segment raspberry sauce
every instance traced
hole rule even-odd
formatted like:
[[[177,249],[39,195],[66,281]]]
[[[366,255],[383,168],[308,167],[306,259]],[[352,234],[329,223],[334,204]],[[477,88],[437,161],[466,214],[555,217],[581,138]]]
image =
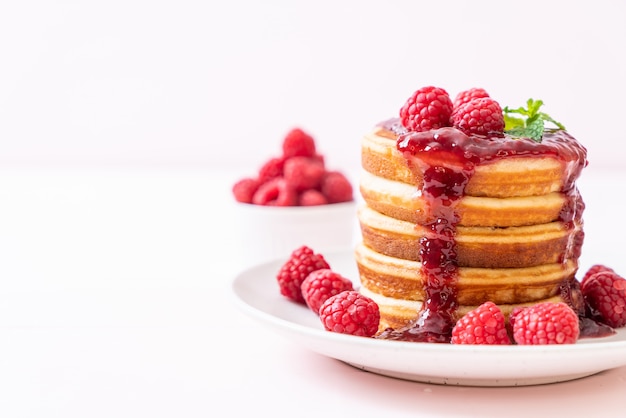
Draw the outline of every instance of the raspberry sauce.
[[[410,169],[419,172],[418,177],[423,177],[423,185],[418,193],[425,201],[425,214],[427,220],[422,226],[426,232],[418,242],[421,265],[421,276],[426,297],[422,307],[416,319],[404,328],[384,330],[377,338],[421,342],[449,342],[458,306],[456,285],[458,269],[456,243],[456,228],[460,218],[455,209],[458,202],[465,194],[465,189],[477,166],[512,157],[533,157],[544,156],[558,159],[562,164],[566,181],[561,191],[567,200],[558,218],[568,228],[574,228],[575,223],[581,223],[584,204],[574,183],[587,163],[585,148],[566,132],[561,130],[546,131],[540,143],[527,138],[512,138],[508,136],[469,136],[454,128],[449,127],[423,132],[407,132],[397,118],[381,123],[383,128],[397,135],[397,148],[404,156]],[[582,232],[574,235],[562,257],[562,262],[579,257],[584,236]]]

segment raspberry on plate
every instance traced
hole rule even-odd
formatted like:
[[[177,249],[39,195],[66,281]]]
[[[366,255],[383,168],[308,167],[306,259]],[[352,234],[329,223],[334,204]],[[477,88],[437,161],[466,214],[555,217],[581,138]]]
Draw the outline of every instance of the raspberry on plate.
[[[334,332],[359,336],[372,337],[377,333],[380,321],[380,313],[378,305],[371,299],[361,294],[357,291],[344,291],[327,299],[321,306],[319,311],[320,319],[325,329]]]
[[[585,273],[581,281],[581,285],[587,281],[590,277],[596,273],[607,271],[614,272],[614,270],[602,264],[595,264],[590,267]]]
[[[451,343],[456,344],[474,344],[503,345],[512,344],[507,332],[505,318],[499,307],[492,302],[488,301],[461,317],[454,326],[452,332]]]
[[[299,303],[306,304],[301,289],[302,283],[311,272],[321,269],[326,269],[330,268],[329,264],[321,254],[316,254],[312,249],[307,246],[301,246],[292,252],[289,258],[281,267],[277,275],[280,293],[284,296],[291,300]]]
[[[312,272],[306,277],[301,286],[302,295],[311,310],[318,314],[321,306],[328,298],[344,291],[350,290],[354,290],[352,282],[347,278],[336,272],[330,269],[321,269]]]
[[[580,329],[578,316],[567,304],[560,302],[543,302],[523,309],[516,313],[513,324],[513,336],[516,343],[522,345],[570,344],[574,343],[578,340],[580,333]]]
[[[585,300],[590,316],[595,320],[615,328],[626,326],[626,279],[620,276],[612,270],[604,270],[595,273],[590,276],[581,285],[581,291]]]
[[[503,134],[505,124],[502,110],[498,102],[488,97],[485,97],[472,100],[462,105],[454,111],[451,117],[452,126],[468,134],[476,134],[480,135],[499,134]]]
[[[418,132],[450,126],[450,118],[453,108],[453,104],[447,92],[441,88],[432,86],[428,86],[417,89],[400,110],[400,118],[403,126],[409,130]]]

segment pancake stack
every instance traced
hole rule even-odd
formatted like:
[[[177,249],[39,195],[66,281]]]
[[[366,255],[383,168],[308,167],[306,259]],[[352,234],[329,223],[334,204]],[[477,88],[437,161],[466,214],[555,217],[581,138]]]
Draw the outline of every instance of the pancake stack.
[[[527,306],[545,301],[564,301],[572,305],[577,305],[578,291],[575,277],[584,236],[582,216],[584,205],[575,183],[587,161],[585,148],[564,130],[546,130],[541,142],[505,135],[490,137],[468,135],[451,126],[422,132],[408,132],[396,118],[379,124],[361,140],[362,170],[360,189],[364,204],[357,212],[363,239],[354,251],[361,282],[360,291],[377,302],[381,313],[379,337],[423,341],[447,341],[455,321],[468,311],[487,301],[493,301],[508,316],[515,307]]]

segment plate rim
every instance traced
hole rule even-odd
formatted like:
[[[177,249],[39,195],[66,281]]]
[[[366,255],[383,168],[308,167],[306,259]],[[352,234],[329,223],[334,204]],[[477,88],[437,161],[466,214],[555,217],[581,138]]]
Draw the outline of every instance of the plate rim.
[[[232,278],[230,286],[231,296],[238,308],[252,318],[272,327],[275,331],[293,340],[294,335],[300,336],[300,345],[313,351],[370,372],[397,378],[422,382],[476,386],[518,386],[560,382],[591,375],[606,370],[626,365],[626,328],[622,327],[612,336],[596,338],[589,338],[574,344],[554,345],[460,345],[383,340],[329,332],[321,327],[317,328],[279,317],[251,304],[240,293],[242,284],[258,271],[277,270],[285,260],[271,260],[242,269]],[[446,377],[442,375],[422,375],[404,372],[374,365],[367,361],[355,361],[356,356],[349,358],[343,355],[338,355],[333,347],[320,347],[320,344],[330,346],[355,346],[366,353],[385,351],[393,351],[397,353],[412,353],[424,355],[455,356],[479,356],[492,358],[496,363],[502,362],[512,355],[529,356],[549,356],[559,361],[573,357],[592,357],[603,356],[602,365],[581,367],[574,373],[566,373],[547,377],[544,373],[533,373],[519,377],[485,378],[468,375],[464,377]],[[324,255],[330,262],[353,255],[352,250],[345,250]],[[292,308],[298,305],[281,296],[276,286],[276,301]],[[622,351],[623,360],[607,355],[617,351]],[[275,279],[265,276],[266,283]],[[264,278],[259,278],[256,283],[257,287]],[[306,306],[302,304],[302,309],[307,310]]]

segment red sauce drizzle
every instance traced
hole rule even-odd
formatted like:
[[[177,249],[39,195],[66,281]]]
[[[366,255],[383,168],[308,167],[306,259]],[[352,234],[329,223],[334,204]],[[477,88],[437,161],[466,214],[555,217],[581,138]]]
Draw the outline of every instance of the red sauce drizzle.
[[[425,301],[416,319],[403,329],[386,329],[377,337],[383,339],[423,342],[449,342],[458,303],[456,287],[458,268],[455,235],[459,219],[455,206],[465,194],[465,188],[472,176],[476,166],[511,157],[532,157],[543,156],[555,158],[562,162],[566,181],[561,191],[568,198],[558,218],[569,228],[574,228],[576,223],[582,223],[583,201],[575,186],[575,181],[587,164],[585,148],[566,132],[561,130],[547,130],[541,142],[526,138],[513,139],[507,136],[469,136],[454,128],[443,128],[426,132],[407,132],[397,119],[390,119],[380,125],[397,135],[397,148],[405,157],[410,168],[419,172],[424,182],[420,192],[426,203],[427,222],[423,225],[427,233],[419,240],[419,252],[421,260],[421,273],[426,295]],[[580,255],[584,235],[581,228],[580,233],[573,234],[567,249],[561,257],[562,262]],[[573,304],[581,300],[579,291],[572,276],[563,284],[561,293],[565,299]],[[585,336],[597,336],[598,328],[581,319]],[[582,317],[584,310],[578,309]]]

